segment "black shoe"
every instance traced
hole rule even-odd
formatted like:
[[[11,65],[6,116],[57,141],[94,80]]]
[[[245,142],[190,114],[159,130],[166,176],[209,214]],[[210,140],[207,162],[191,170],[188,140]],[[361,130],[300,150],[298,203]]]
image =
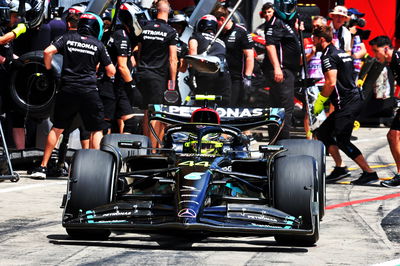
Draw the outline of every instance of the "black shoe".
[[[347,177],[351,175],[347,167],[346,166],[342,167],[339,167],[335,166],[333,171],[326,177],[326,181],[327,183],[331,183],[341,179]]]
[[[356,180],[352,181],[351,184],[356,185],[363,185],[368,184],[375,181],[379,180],[378,176],[376,172],[369,173],[367,172],[363,172],[360,177]]]
[[[44,167],[40,166],[36,168],[32,171],[31,177],[33,178],[40,179],[46,179],[47,173],[47,167]]]
[[[392,179],[384,181],[383,180],[380,184],[385,187],[395,187],[400,185],[400,174],[396,174]]]

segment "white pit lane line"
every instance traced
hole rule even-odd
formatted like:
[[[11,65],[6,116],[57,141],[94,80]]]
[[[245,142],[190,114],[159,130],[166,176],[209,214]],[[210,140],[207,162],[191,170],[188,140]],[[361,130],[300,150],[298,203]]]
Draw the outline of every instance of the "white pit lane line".
[[[50,186],[61,185],[65,185],[67,182],[67,180],[63,181],[56,182],[48,183],[50,182],[45,183],[28,185],[22,186],[13,187],[9,188],[0,189],[0,194],[3,193],[13,192],[18,191],[28,190],[34,188],[46,187]]]
[[[395,260],[385,262],[378,264],[372,265],[375,266],[395,266],[400,265],[400,258]]]
[[[362,139],[351,141],[353,143],[369,142],[373,142],[379,140],[385,140],[388,138],[386,137],[380,137],[376,138]]]

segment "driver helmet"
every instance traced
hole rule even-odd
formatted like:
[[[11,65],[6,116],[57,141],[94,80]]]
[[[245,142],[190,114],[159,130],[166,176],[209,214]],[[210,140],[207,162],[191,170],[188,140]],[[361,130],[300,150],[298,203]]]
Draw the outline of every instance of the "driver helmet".
[[[218,27],[218,22],[215,16],[211,15],[206,15],[199,19],[199,20],[197,23],[196,30],[199,32],[203,33],[207,33],[211,32],[216,35]]]
[[[219,141],[219,136],[221,136],[217,133],[215,134],[211,134],[211,136],[207,135],[203,137],[201,141],[200,154],[217,155],[221,155],[223,151],[223,142]],[[189,153],[197,153],[199,143],[197,139],[197,136],[189,136],[189,137],[188,141],[184,143],[184,152]]]
[[[281,19],[285,21],[289,21],[294,18],[297,12],[297,0],[275,0],[274,3],[274,8],[276,16]]]
[[[103,33],[103,22],[101,18],[97,15],[89,12],[84,12],[81,16],[78,23],[78,33],[82,35],[88,35],[96,37],[99,40],[101,40]]]

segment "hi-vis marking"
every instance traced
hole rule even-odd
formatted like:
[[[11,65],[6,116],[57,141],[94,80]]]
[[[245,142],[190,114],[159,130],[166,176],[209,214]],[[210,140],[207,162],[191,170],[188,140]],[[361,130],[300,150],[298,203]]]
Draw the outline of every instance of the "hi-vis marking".
[[[196,166],[209,167],[210,165],[211,164],[207,161],[196,162],[194,161],[187,161],[183,162],[177,165],[180,166],[189,166],[191,167]]]

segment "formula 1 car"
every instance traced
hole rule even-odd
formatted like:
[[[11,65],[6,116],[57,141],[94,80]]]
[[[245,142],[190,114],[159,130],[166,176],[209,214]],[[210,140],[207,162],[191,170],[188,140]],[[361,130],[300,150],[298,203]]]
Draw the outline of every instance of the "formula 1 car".
[[[325,205],[325,148],[319,141],[296,140],[272,141],[267,145],[260,145],[258,150],[250,150],[249,139],[241,131],[263,126],[282,128],[284,113],[283,109],[211,108],[201,108],[155,105],[149,120],[169,124],[162,139],[162,148],[151,148],[147,136],[114,134],[103,137],[101,150],[78,150],[73,157],[67,191],[63,201],[64,210],[62,223],[70,237],[80,239],[107,239],[111,231],[146,232],[186,235],[196,234],[233,236],[244,235],[273,236],[278,242],[314,245],[319,238],[319,224]]]

